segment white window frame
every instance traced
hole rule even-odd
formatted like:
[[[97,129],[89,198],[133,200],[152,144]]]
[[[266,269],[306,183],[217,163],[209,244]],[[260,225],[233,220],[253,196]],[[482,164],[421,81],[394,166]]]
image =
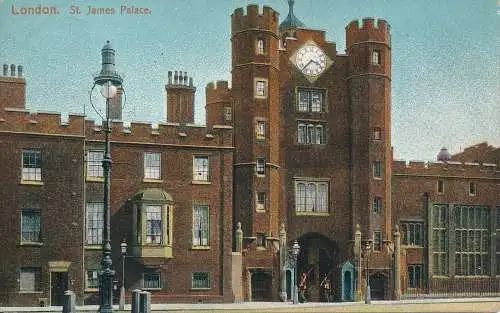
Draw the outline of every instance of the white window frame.
[[[322,123],[318,124],[313,123],[308,121],[299,121],[297,128],[297,144],[307,144],[322,145],[326,144],[326,136],[325,127]]]
[[[375,141],[379,141],[382,140],[382,131],[380,127],[374,127],[373,130],[373,136]]]
[[[383,205],[383,201],[382,197],[378,196],[376,196],[373,198],[372,209],[373,214],[378,215],[379,215],[382,213]]]
[[[424,221],[401,221],[401,233],[403,236],[402,241],[402,245],[422,247],[424,243]]]
[[[27,208],[23,208],[21,214],[21,228],[20,226],[21,232],[21,243],[41,243],[41,212],[38,210]],[[32,221],[36,222],[33,224],[28,224],[34,222]]]
[[[262,120],[257,120],[256,123],[256,138],[259,139],[265,139],[266,137],[266,121]]]
[[[380,65],[381,58],[381,52],[378,50],[373,50],[372,52],[372,56],[371,61],[372,65]]]
[[[298,213],[329,213],[329,182],[324,180],[319,181],[305,180],[295,180],[295,211]]]
[[[98,245],[102,244],[103,237],[104,217],[103,218],[104,210],[104,204],[101,202],[88,202],[86,205],[86,243],[90,245]]]
[[[30,149],[22,150],[21,160],[22,172],[22,181],[33,181],[40,182],[42,179],[42,152],[39,150]]]
[[[256,41],[256,54],[259,55],[264,55],[265,53],[265,40],[262,38],[258,38]]]
[[[36,293],[41,292],[41,268],[37,267],[21,267],[19,270],[19,291],[22,293]]]
[[[260,99],[264,99],[268,97],[268,80],[264,78],[254,78],[254,98]]]
[[[85,272],[85,289],[97,290],[99,287],[99,279],[98,270],[96,269],[87,269]],[[90,273],[90,277],[89,275]]]
[[[381,162],[380,160],[376,160],[373,165],[373,177],[378,179],[382,178],[382,167]]]
[[[259,211],[266,211],[266,206],[267,208],[266,202],[267,204],[267,194],[268,193],[259,191],[260,192],[256,192],[256,210]]]
[[[159,204],[155,205],[149,204],[145,206],[146,212],[146,223],[145,236],[146,244],[153,245],[164,245],[164,239],[163,222],[164,224],[163,215],[163,205]]]
[[[224,115],[225,121],[232,121],[232,107],[228,106],[225,106],[224,109]]]
[[[87,155],[87,177],[99,178],[103,178],[103,168],[102,164],[104,157],[104,151],[102,150],[88,150]]]
[[[326,91],[322,89],[310,88],[297,88],[297,110],[300,112],[307,112],[320,113],[326,111]]]
[[[258,176],[265,176],[266,172],[266,162],[264,158],[257,158],[256,160],[256,164],[255,171]]]
[[[161,180],[161,153],[159,152],[144,152],[144,179],[147,180]]]
[[[209,272],[192,272],[191,277],[191,289],[198,290],[198,289],[203,290],[210,289],[211,287],[210,274]]]
[[[161,274],[159,270],[160,269],[151,269],[142,273],[142,289],[147,290],[160,290],[162,289],[161,282]],[[155,278],[154,280],[152,279],[145,279],[148,278]],[[148,283],[152,283],[149,286]]]
[[[194,156],[193,157],[193,181],[198,181],[209,182],[210,180],[210,160],[209,156],[205,155],[196,155]]]
[[[193,212],[192,235],[192,243],[193,247],[210,247],[210,210],[208,205],[196,204],[193,207]]]

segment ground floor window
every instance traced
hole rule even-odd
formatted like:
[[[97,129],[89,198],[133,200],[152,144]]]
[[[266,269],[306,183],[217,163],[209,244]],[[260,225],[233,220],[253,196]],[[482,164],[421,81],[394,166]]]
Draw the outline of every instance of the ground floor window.
[[[156,269],[152,269],[145,271],[143,274],[143,288],[146,289],[160,289],[161,287],[161,282],[160,277],[161,279],[160,272]]]
[[[194,289],[208,289],[210,288],[210,284],[209,273],[207,272],[194,272],[193,274],[192,272],[191,284],[191,288]]]
[[[24,267],[20,269],[19,276],[19,290],[22,292],[36,292],[41,290],[41,282],[40,284],[41,276],[41,269],[36,267]]]
[[[408,280],[407,278],[408,284],[408,288],[421,288],[422,286],[422,265],[409,265],[407,268],[408,276]]]
[[[85,285],[87,289],[95,289],[99,288],[99,281],[98,270],[87,270],[86,273],[86,285]]]

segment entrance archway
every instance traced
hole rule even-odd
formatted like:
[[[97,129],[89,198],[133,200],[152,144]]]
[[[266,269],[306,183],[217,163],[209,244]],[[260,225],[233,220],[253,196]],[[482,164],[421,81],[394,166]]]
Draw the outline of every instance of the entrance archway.
[[[388,279],[384,274],[380,273],[376,273],[370,276],[370,280],[371,298],[374,300],[381,300],[385,299],[385,291],[387,290],[388,286]]]
[[[305,273],[307,277],[306,284],[306,290],[305,295],[307,301],[314,302],[327,301],[327,296],[328,292],[324,289],[326,279],[330,279],[331,291],[336,290],[339,282],[337,267],[338,262],[336,259],[338,247],[336,243],[325,236],[317,233],[309,233],[302,236],[298,239],[301,249],[297,261],[298,277],[301,277]]]
[[[259,271],[252,273],[251,280],[251,290],[252,294],[251,297],[252,301],[272,301],[272,294],[271,290],[272,286],[272,279],[271,275],[265,272]]]

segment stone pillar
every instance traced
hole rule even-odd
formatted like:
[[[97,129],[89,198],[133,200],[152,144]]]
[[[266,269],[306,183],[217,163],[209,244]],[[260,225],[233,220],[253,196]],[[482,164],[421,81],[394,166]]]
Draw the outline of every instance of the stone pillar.
[[[400,269],[401,265],[401,239],[398,225],[396,225],[396,229],[394,233],[394,289],[394,300],[400,300],[401,298],[401,273]]]
[[[287,241],[286,239],[287,235],[284,222],[282,222],[280,226],[279,236],[279,240],[280,266],[280,274],[281,272],[280,281],[280,297],[281,301],[286,302],[287,298],[286,285],[286,265],[288,252],[287,249]]]
[[[362,271],[361,248],[361,236],[360,225],[358,224],[357,223],[356,228],[354,242],[354,248],[355,264],[357,276],[356,274],[356,280],[355,301],[361,301],[362,297],[361,287],[362,275]]]
[[[235,246],[236,252],[242,252],[243,238],[243,232],[241,226],[241,222],[238,222],[237,224],[237,228],[235,234]]]
[[[146,291],[142,291],[141,293],[140,291],[140,297],[139,301],[140,305],[140,313],[151,313],[151,293]]]
[[[63,311],[61,312],[66,313],[76,313],[76,299],[75,295],[72,291],[68,290],[64,292]]]
[[[141,290],[135,289],[136,290],[132,290],[131,308],[131,312],[134,313],[140,313],[140,296]]]

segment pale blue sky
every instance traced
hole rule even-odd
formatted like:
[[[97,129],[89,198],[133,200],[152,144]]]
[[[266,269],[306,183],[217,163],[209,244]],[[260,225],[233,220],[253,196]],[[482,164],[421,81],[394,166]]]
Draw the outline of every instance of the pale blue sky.
[[[230,80],[230,16],[234,9],[252,3],[271,6],[280,13],[280,21],[286,17],[288,10],[287,0],[250,1],[246,0],[79,0],[70,1],[0,0],[0,63],[22,64],[27,82],[27,108],[35,111],[82,112],[85,104],[89,110],[88,93],[93,83],[92,74],[100,70],[100,51],[106,40],[110,40],[117,53],[116,63],[119,71],[124,74],[127,100],[124,110],[124,120],[159,122],[165,121],[165,84],[168,70],[183,70],[193,77],[197,88],[195,120],[199,123],[204,123],[205,86],[208,82],[223,79]],[[336,42],[340,53],[345,49],[345,26],[352,20],[368,16],[384,18],[392,25],[392,140],[395,158],[433,160],[441,147],[446,146],[453,154],[466,146],[485,141],[500,147],[500,6],[494,0],[295,0],[295,15],[309,27],[325,30],[327,39]],[[56,6],[61,14],[52,16],[21,16],[12,14],[12,4],[17,8],[38,4]],[[151,8],[152,14],[145,16],[120,16],[119,9],[121,5]],[[87,16],[88,5],[117,8],[116,15],[100,16]],[[82,15],[69,15],[71,5],[81,6]]]

